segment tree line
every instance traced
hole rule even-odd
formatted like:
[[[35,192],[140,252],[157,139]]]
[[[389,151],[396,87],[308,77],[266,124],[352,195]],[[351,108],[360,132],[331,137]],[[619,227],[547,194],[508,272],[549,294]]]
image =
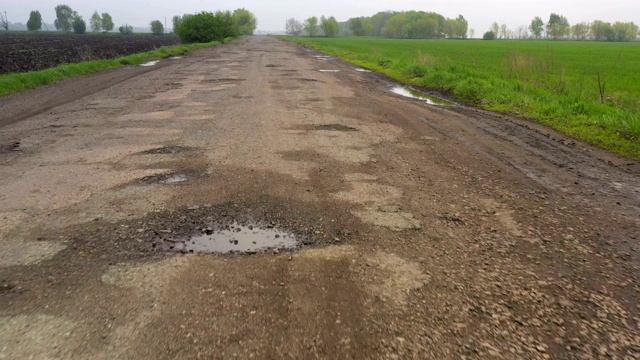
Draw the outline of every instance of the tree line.
[[[551,13],[546,24],[539,16],[534,17],[530,24],[521,26],[514,30],[508,29],[505,24],[500,25],[495,21],[490,28],[482,37],[487,40],[500,39],[539,39],[562,40],[575,40],[582,41],[586,40],[605,41],[614,41],[625,42],[637,40],[640,36],[640,28],[633,22],[617,22],[611,23],[599,20],[588,22],[582,22],[571,25],[566,17],[560,14]]]
[[[466,38],[471,31],[465,18],[461,15],[454,19],[448,19],[438,13],[432,12],[417,11],[397,12],[389,11],[387,12],[380,12],[370,17],[362,17],[352,18],[345,22],[339,24],[334,17],[327,18],[323,16],[319,19],[315,16],[301,22],[293,18],[287,20],[285,26],[287,34],[298,36],[305,34],[312,37],[317,36],[333,37],[338,36],[378,36],[392,38],[423,39],[440,38],[454,38],[459,39]]]

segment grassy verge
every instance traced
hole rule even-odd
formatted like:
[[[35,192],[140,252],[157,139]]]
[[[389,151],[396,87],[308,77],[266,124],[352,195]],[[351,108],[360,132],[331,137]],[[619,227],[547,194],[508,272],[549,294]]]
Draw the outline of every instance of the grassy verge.
[[[631,158],[640,159],[640,85],[637,75],[640,71],[640,46],[635,43],[559,42],[535,41],[492,41],[400,40],[372,38],[298,38],[282,37],[335,56],[352,63],[384,74],[406,84],[437,89],[461,101],[487,109],[532,119],[574,137]]]
[[[45,85],[51,84],[64,79],[81,75],[89,74],[118,67],[130,65],[138,65],[150,61],[164,58],[172,56],[182,55],[193,50],[219,45],[219,41],[210,43],[182,45],[163,47],[153,51],[136,54],[116,59],[108,60],[98,60],[72,64],[66,64],[45,70],[20,73],[16,73],[0,75],[0,97]]]

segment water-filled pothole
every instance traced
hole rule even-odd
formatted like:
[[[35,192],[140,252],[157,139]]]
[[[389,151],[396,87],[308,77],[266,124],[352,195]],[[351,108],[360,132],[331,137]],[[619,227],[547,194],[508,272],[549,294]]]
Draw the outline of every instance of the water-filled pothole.
[[[152,154],[150,155],[159,154],[177,154],[189,151],[192,149],[188,147],[178,146],[167,146],[165,147],[157,148],[144,151],[142,154]]]
[[[143,63],[138,66],[146,67],[153,66],[157,64],[158,62],[159,64],[159,60],[153,60],[155,61],[151,61],[144,63]]]
[[[187,253],[214,253],[221,254],[242,253],[251,254],[269,251],[291,250],[299,247],[301,243],[294,234],[281,231],[272,226],[264,227],[252,225],[242,225],[234,222],[233,224],[225,228],[217,230],[210,228],[203,229],[202,233],[187,239],[179,240],[175,241],[171,250]]]
[[[140,182],[147,184],[152,184],[171,185],[183,183],[188,180],[188,175],[181,173],[174,173],[170,174],[153,175],[142,178]]]
[[[328,69],[321,69],[317,71],[322,72],[336,73],[341,71],[340,70]]]
[[[369,73],[373,71],[361,68],[355,68],[355,71],[360,72],[362,72]]]
[[[182,56],[171,56],[173,57],[169,57],[169,59],[176,60],[181,59],[184,57]]]
[[[407,97],[424,101],[429,104],[433,105],[446,106],[455,106],[455,103],[450,102],[427,94],[410,88],[398,86],[391,89],[392,92],[399,95]]]

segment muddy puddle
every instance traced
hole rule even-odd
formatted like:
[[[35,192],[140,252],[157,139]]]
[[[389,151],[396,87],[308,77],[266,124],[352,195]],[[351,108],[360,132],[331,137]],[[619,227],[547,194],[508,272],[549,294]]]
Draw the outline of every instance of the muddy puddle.
[[[327,61],[331,60],[335,57],[323,55],[313,55],[312,57],[318,60]]]
[[[169,57],[169,59],[174,60],[182,59],[184,57],[182,56],[171,56],[173,57]]]
[[[321,69],[317,71],[322,72],[335,73],[340,72],[340,70],[326,69]]]
[[[229,254],[240,253],[252,254],[260,252],[290,250],[300,247],[300,243],[294,234],[281,231],[271,226],[263,227],[252,225],[241,225],[237,223],[233,224],[225,228],[217,230],[210,228],[203,229],[202,233],[187,239],[175,241],[172,250],[184,253],[197,253],[204,254],[208,253],[217,254]]]
[[[390,90],[395,94],[407,97],[424,101],[429,104],[433,105],[444,106],[455,106],[455,103],[450,102],[427,94],[410,88],[400,86],[396,86]]]
[[[153,66],[159,63],[159,60],[154,60],[156,61],[151,61],[144,63],[143,63],[138,66],[147,67]]]
[[[355,68],[355,71],[360,72],[369,73],[373,71],[362,68]]]

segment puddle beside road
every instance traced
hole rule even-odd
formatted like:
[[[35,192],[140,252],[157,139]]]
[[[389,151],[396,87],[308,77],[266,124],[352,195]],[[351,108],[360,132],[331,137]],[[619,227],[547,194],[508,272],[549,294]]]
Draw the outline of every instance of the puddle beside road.
[[[455,106],[455,103],[450,102],[427,94],[422,92],[405,87],[398,86],[391,89],[392,92],[399,95],[407,97],[424,101],[429,104],[433,105],[444,106]]]
[[[323,69],[322,69],[318,70],[320,72],[327,72],[336,73],[341,71],[339,70]]]
[[[361,68],[355,68],[355,71],[369,73],[373,71]]]
[[[251,254],[261,252],[280,250],[290,250],[299,247],[300,243],[294,234],[284,232],[278,230],[272,226],[262,227],[251,225],[242,225],[235,223],[221,230],[215,230],[211,228],[204,229],[202,234],[183,241],[176,241],[173,250],[185,253],[216,253],[220,254],[243,253]]]
[[[157,64],[158,62],[159,64],[159,60],[154,60],[156,61],[150,61],[139,65],[139,66],[146,67],[153,66]]]
[[[327,61],[332,60],[333,58],[332,56],[320,55],[314,55],[311,57],[318,59],[318,60]]]
[[[171,57],[168,58],[174,60],[180,59],[184,58],[182,57],[184,56],[173,56]]]

